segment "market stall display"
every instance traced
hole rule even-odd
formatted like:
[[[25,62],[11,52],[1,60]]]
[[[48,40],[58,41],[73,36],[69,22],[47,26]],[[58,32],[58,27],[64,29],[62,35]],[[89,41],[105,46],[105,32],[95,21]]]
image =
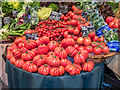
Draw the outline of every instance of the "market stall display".
[[[80,2],[75,3],[71,7],[70,3],[57,3],[59,2],[53,3],[42,3],[38,2],[30,3],[22,3],[18,3],[16,7],[15,7],[13,2],[13,7],[12,11],[14,10],[18,10],[18,12],[12,12],[13,13],[17,13],[10,16],[9,24],[6,20],[1,30],[0,37],[2,40],[5,39],[14,38],[12,45],[8,46],[6,55],[7,61],[7,65],[9,65],[16,70],[20,70],[20,72],[26,72],[30,74],[38,75],[46,77],[63,77],[67,75],[75,76],[80,75],[84,73],[90,73],[94,72],[96,64],[102,63],[107,58],[116,55],[120,50],[120,45],[118,37],[117,30],[120,26],[119,19],[115,17],[113,12],[110,3],[104,4],[93,3],[87,2],[86,3]],[[10,69],[10,71],[6,71],[10,74],[11,70]],[[20,10],[19,7],[23,7]],[[63,12],[63,9],[67,10]],[[111,12],[104,11],[108,10]],[[10,5],[12,4],[6,3]],[[103,11],[103,7],[105,7]],[[5,8],[5,3],[4,6]]]

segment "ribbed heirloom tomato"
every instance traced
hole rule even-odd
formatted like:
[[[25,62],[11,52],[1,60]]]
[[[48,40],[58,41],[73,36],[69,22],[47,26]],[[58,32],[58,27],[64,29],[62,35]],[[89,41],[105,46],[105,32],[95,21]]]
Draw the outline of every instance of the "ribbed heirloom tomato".
[[[11,45],[7,47],[7,51],[10,50],[11,51],[16,48],[17,48],[17,45],[14,43],[11,44]]]
[[[83,71],[88,71],[88,72],[92,71],[92,70],[94,66],[94,62],[90,61],[83,63],[82,66]]]
[[[23,59],[19,59],[15,61],[14,64],[16,67],[21,68],[22,68],[22,67],[25,62]]]
[[[61,65],[65,67],[65,66],[70,65],[73,63],[67,59],[61,59]]]
[[[18,44],[18,48],[22,49],[20,48],[25,47],[25,45],[24,41]]]
[[[65,70],[63,66],[58,66],[60,67],[52,67],[50,70],[50,75],[53,76],[62,76],[65,72]]]
[[[68,65],[65,67],[66,73],[67,71],[70,75],[74,76],[72,75],[76,75],[80,74],[80,73],[82,69],[82,67],[80,65],[76,64],[71,64],[73,65]]]
[[[49,56],[48,58],[47,56],[46,62],[51,66],[59,66],[60,64],[60,59],[56,56]]]
[[[32,49],[36,47],[37,45],[36,41],[31,39],[28,39],[25,43],[25,47],[28,49]]]
[[[39,67],[39,66],[43,65],[46,61],[47,56],[45,55],[36,55],[33,59],[33,63]]]
[[[32,73],[33,72],[37,72],[38,68],[35,64],[34,65],[32,61],[28,61],[26,62],[25,62],[22,68],[24,70]]]
[[[42,44],[38,46],[38,53],[41,54],[47,54],[48,50],[49,50],[47,45],[43,44]]]
[[[21,58],[21,52],[19,48],[16,48],[12,50],[12,53],[15,58]]]
[[[14,64],[16,60],[15,57],[12,56],[10,59],[10,61],[13,65]]]
[[[35,48],[30,50],[35,53],[36,56],[38,53],[38,48]]]
[[[54,52],[52,51],[48,52],[47,54],[48,58],[50,56],[55,56]]]
[[[67,53],[64,48],[60,47],[56,47],[54,50],[54,54],[60,58],[60,59],[67,58]]]
[[[75,42],[74,39],[70,38],[64,38],[61,42],[62,47],[66,48],[68,46],[74,46]]]
[[[52,68],[47,64],[45,64],[41,66],[38,68],[38,73],[42,74],[42,75],[46,76],[50,74],[50,69]]]
[[[74,61],[76,64],[80,64],[84,63],[86,59],[85,55],[80,53],[79,51],[74,57]]]
[[[73,57],[74,56],[77,54],[77,50],[73,47],[71,46],[69,46],[65,49],[69,56]]]
[[[26,39],[23,35],[23,37],[20,37],[16,38],[14,42],[16,45],[22,42],[22,41],[26,41]]]
[[[54,41],[50,41],[48,44],[48,46],[49,50],[54,51],[55,48],[59,46],[58,42]]]
[[[20,49],[22,53],[24,53],[29,50],[25,47],[23,47]]]
[[[7,54],[6,58],[9,59],[13,56],[12,52],[8,50],[7,53]]]
[[[44,37],[40,37],[40,38],[36,40],[37,46],[39,46],[41,44],[47,44],[51,41],[50,40],[47,36],[42,36]]]
[[[27,51],[24,53],[22,53],[21,58],[26,61],[31,61],[35,55],[35,53],[31,51]]]

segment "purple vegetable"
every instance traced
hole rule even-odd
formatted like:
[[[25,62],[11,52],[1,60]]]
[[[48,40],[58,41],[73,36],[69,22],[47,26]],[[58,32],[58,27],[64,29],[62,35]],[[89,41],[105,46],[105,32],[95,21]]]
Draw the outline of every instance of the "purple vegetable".
[[[22,17],[20,17],[19,20],[19,22],[23,22],[24,21]]]
[[[28,14],[23,14],[23,16],[28,16]]]
[[[20,25],[24,23],[20,21],[16,23],[18,24],[16,25]]]

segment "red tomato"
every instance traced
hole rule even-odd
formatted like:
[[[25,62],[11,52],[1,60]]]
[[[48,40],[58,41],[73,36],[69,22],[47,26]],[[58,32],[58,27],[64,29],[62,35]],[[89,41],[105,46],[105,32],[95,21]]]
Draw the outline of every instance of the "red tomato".
[[[87,35],[91,38],[94,38],[95,37],[95,33],[96,32],[92,31]]]
[[[64,38],[61,42],[62,47],[64,47],[64,48],[68,46],[74,46],[75,42],[72,38]],[[66,44],[66,42],[67,42],[67,43]]]
[[[84,37],[84,45],[88,45],[88,47],[91,43],[91,38],[89,37]]]
[[[43,65],[46,61],[47,56],[45,55],[36,55],[33,59],[33,63],[39,67],[39,66]]]
[[[84,50],[83,50],[79,52],[81,53],[81,55],[85,56],[85,59],[87,59],[88,55],[88,51]]]
[[[50,75],[53,76],[62,76],[65,72],[65,70],[63,66],[58,66],[60,67],[52,67],[50,70]]]
[[[79,52],[74,56],[74,61],[76,64],[80,64],[85,63],[86,57]]]
[[[64,19],[65,16],[62,14],[60,19]]]
[[[68,33],[68,31],[65,31],[63,35],[65,37],[67,37]]]
[[[21,58],[26,61],[28,61],[32,60],[35,55],[35,53],[31,51],[27,51],[24,53],[22,53]]]
[[[16,38],[14,42],[16,45],[22,42],[22,41],[26,41],[25,37],[20,37]]]
[[[59,57],[60,59],[67,58],[67,53],[64,48],[60,47],[56,47],[54,50],[55,55]]]
[[[51,56],[47,57],[47,58],[46,62],[51,66],[55,66],[55,67],[60,65],[60,59],[56,56]]]
[[[30,50],[35,53],[36,56],[38,53],[38,48],[33,48],[35,49]]]
[[[83,48],[86,48],[84,49],[90,53],[94,52],[93,51],[93,48],[90,46],[86,46]]]
[[[24,41],[18,44],[18,48],[22,49],[20,48],[25,47],[25,45]]]
[[[104,42],[104,37],[103,36],[99,38],[100,43],[101,42]]]
[[[75,25],[77,25],[77,21],[73,19],[71,21],[71,25],[77,26]]]
[[[83,71],[88,71],[88,72],[92,71],[92,70],[94,67],[94,62],[90,61],[83,63],[82,66]]]
[[[61,59],[61,65],[65,67],[65,66],[70,65],[73,63],[67,59]]]
[[[29,50],[25,47],[23,47],[20,49],[22,53],[24,53]]]
[[[73,57],[77,54],[77,50],[73,47],[71,46],[69,46],[65,49],[69,56]]]
[[[84,46],[81,46],[78,48],[78,51],[82,52],[80,51],[84,50]]]
[[[69,26],[68,28],[68,32],[71,33],[73,33],[74,29],[73,27]]]
[[[59,46],[58,42],[54,41],[50,41],[48,44],[48,46],[49,50],[54,51],[55,48]]]
[[[102,51],[104,54],[108,54],[110,50],[109,49],[107,46],[104,46],[102,50]]]
[[[102,51],[100,47],[95,47],[94,49],[94,53],[95,55],[99,55],[103,52]]]
[[[42,44],[38,46],[38,53],[41,54],[47,54],[47,53],[49,49],[47,45],[43,44]]]
[[[50,56],[55,56],[54,52],[52,51],[48,52],[47,54],[48,58]]]
[[[16,48],[17,48],[17,45],[14,43],[11,44],[11,45],[7,47],[7,51],[10,50],[11,51]]]
[[[10,60],[10,59],[13,55],[12,52],[7,50],[7,54],[6,58]]]
[[[73,38],[76,42],[78,38],[78,36],[74,36],[73,34]]]
[[[14,64],[16,60],[15,57],[11,57],[10,60],[11,64]]]
[[[65,16],[64,19],[64,21],[67,21],[68,19],[69,18]]]
[[[26,30],[25,30],[24,34],[29,34],[34,32],[34,30],[28,29]]]
[[[41,44],[47,44],[51,41],[50,40],[48,37],[44,36],[42,37],[40,37],[40,38],[36,40],[37,46],[39,46]]]
[[[99,42],[99,37],[97,36],[96,35],[93,39],[93,41],[97,42],[98,40]]]
[[[18,48],[16,48],[12,50],[12,53],[15,58],[20,58],[21,56],[21,50]]]
[[[28,61],[26,62],[25,62],[22,68],[24,70],[32,73],[33,72],[37,72],[38,68],[35,64],[34,65],[32,61]]]
[[[32,49],[36,47],[37,45],[36,41],[31,39],[28,39],[25,43],[25,47],[28,49]]]
[[[79,47],[79,45],[77,44],[75,44],[74,47],[77,51]]]
[[[109,16],[106,18],[106,22],[109,23],[113,21],[115,19],[113,17]]]
[[[114,22],[110,22],[109,25],[110,28],[118,28],[119,24],[118,26],[118,22],[112,21]]]
[[[76,75],[80,74],[80,73],[82,69],[82,67],[80,65],[76,64],[71,64],[73,65],[68,65],[65,67],[66,73],[67,71],[70,75],[74,76],[72,75]]]
[[[38,73],[42,74],[42,75],[46,76],[50,74],[50,69],[52,68],[47,64],[45,64],[41,66],[38,68]]]
[[[71,13],[70,15],[71,19],[75,14],[73,13]]]
[[[79,35],[80,32],[78,28],[76,27],[74,31],[73,32],[74,35]]]
[[[68,38],[73,38],[72,35],[69,34],[65,37]]]
[[[14,65],[19,68],[23,68],[22,67],[25,62],[23,59],[18,59],[18,60],[14,62]]]
[[[83,44],[84,40],[83,37],[79,37],[77,40],[78,44]]]
[[[91,45],[93,48],[97,47],[98,46],[97,42],[92,42]]]

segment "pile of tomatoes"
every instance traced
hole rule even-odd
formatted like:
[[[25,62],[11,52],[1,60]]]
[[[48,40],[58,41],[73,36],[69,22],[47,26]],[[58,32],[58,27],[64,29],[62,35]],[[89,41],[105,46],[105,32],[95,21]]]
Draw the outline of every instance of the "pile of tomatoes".
[[[94,31],[91,31],[88,35],[87,37],[80,37],[77,39],[77,43],[79,43],[75,45],[76,49],[81,50],[85,50],[89,52],[87,53],[90,53],[94,55],[108,54],[110,50],[109,49],[107,45],[106,44],[105,42],[104,44],[104,37],[103,36],[99,38],[100,37],[96,36]]]
[[[55,20],[50,20],[50,19],[43,21],[39,22],[38,27],[33,30],[30,31],[30,29],[28,30],[26,30],[25,34],[28,33],[34,33],[31,31],[37,32],[39,35],[39,37],[44,36],[46,36],[50,38],[50,40],[61,40],[65,37],[73,37],[76,41],[78,37],[82,36],[81,27],[84,26],[89,26],[89,24],[90,22],[86,20],[86,19],[81,16],[82,10],[79,10],[77,7],[73,6],[72,5],[72,10],[74,11],[70,11],[65,15],[61,15],[61,17],[59,21]]]
[[[9,59],[11,63],[15,65],[17,67],[32,73],[33,72],[37,72],[41,74],[42,75],[60,76],[65,74],[65,72],[67,72],[71,75],[75,75],[80,74],[81,71],[91,71],[93,68],[94,67],[94,63],[91,61],[86,62],[86,60],[88,56],[88,51],[84,50],[80,50],[76,49],[75,45],[76,41],[72,38],[65,38],[59,43],[56,41],[49,41],[51,40],[47,37],[45,36],[38,38],[40,39],[35,40],[29,39],[27,41],[25,36],[14,39],[16,40],[7,48],[7,59]],[[68,56],[73,57],[74,63],[73,63],[67,59]]]
[[[106,23],[108,24],[110,28],[115,29],[116,28],[120,28],[120,20],[115,17],[109,16],[106,18]]]

